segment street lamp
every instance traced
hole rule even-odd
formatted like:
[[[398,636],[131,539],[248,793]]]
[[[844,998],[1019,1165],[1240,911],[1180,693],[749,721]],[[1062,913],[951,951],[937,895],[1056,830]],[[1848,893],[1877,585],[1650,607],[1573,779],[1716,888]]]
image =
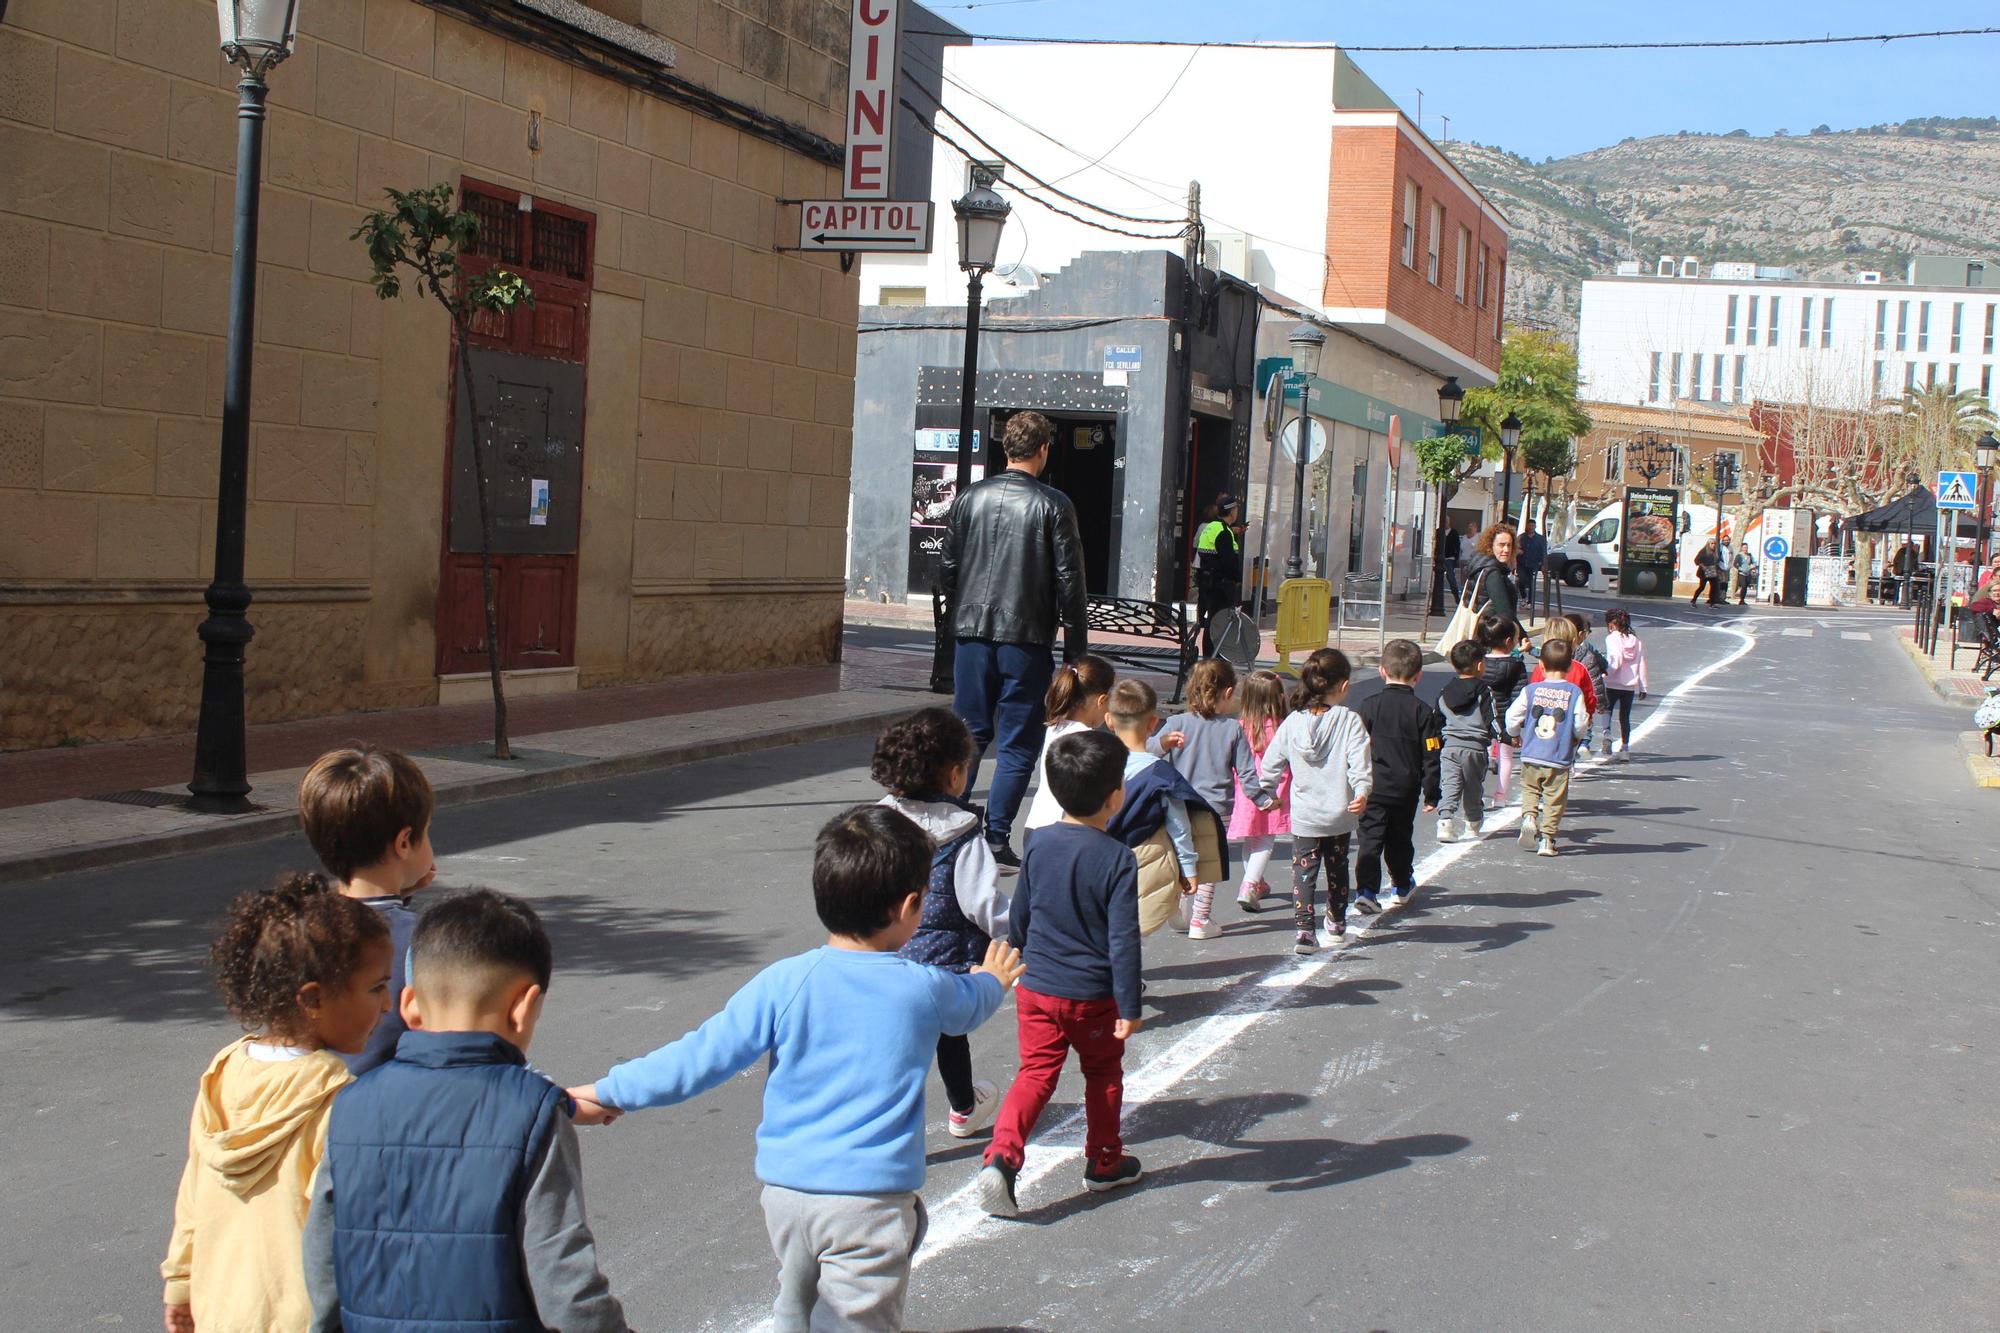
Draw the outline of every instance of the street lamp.
[[[1508,506],[1512,490],[1512,468],[1514,456],[1518,447],[1522,423],[1511,409],[1501,424],[1501,431],[1504,460],[1500,501],[1500,521],[1504,523],[1508,515]]]
[[[1433,526],[1433,576],[1429,606],[1431,612],[1442,613],[1444,609],[1444,536],[1446,529],[1444,482],[1440,481],[1436,487],[1436,514]],[[1439,414],[1446,435],[1453,435],[1460,414],[1464,392],[1455,377],[1448,377],[1438,390]]]
[[[1627,465],[1640,474],[1650,486],[1659,475],[1671,466],[1673,457],[1673,447],[1649,433],[1628,445],[1625,457]]]
[[[196,629],[205,651],[190,807],[205,812],[234,813],[249,810],[244,697],[245,650],[255,631],[245,616],[252,597],[244,581],[250,400],[261,152],[267,72],[290,55],[295,45],[298,0],[217,0],[221,50],[244,73],[239,83],[238,136],[230,297],[220,451],[215,551],[211,581],[204,593],[209,614]]]
[[[1307,464],[1311,441],[1310,400],[1312,381],[1317,375],[1322,354],[1327,340],[1325,332],[1310,322],[1301,322],[1289,335],[1293,369],[1300,381],[1301,399],[1298,438],[1295,451],[1295,485],[1291,541],[1286,570],[1287,580],[1303,577],[1302,545]]]
[[[1976,463],[1984,489],[1983,499],[1980,504],[1978,530],[1980,566],[1984,566],[1990,558],[1991,535],[1989,522],[1993,501],[1994,481],[1989,474],[2000,458],[2000,439],[1989,431],[1981,435],[1975,446]]]

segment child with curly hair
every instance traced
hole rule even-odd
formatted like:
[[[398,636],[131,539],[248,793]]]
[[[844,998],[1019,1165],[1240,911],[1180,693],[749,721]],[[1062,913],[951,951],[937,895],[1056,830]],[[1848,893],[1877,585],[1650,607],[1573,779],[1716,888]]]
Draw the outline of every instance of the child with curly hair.
[[[290,873],[271,887],[239,896],[209,954],[218,987],[232,1016],[249,1033],[223,1048],[204,1073],[194,1107],[168,1254],[162,1266],[166,1328],[172,1333],[221,1328],[305,1329],[312,1315],[302,1259],[302,1238],[311,1182],[325,1152],[329,1113],[336,1093],[353,1079],[340,1056],[359,1054],[390,1003],[391,935],[382,917],[316,874]]]

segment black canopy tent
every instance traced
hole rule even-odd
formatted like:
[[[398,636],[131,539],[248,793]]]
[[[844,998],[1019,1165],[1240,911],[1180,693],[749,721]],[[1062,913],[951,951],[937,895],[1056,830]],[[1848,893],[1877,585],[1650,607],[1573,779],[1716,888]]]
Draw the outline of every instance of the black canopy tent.
[[[1877,508],[1845,520],[1844,526],[1851,531],[1878,533],[1914,533],[1920,535],[1934,534],[1938,514],[1935,497],[1930,488],[1918,483],[1903,495]],[[1969,511],[1958,514],[1958,535],[1977,537],[1977,519]]]

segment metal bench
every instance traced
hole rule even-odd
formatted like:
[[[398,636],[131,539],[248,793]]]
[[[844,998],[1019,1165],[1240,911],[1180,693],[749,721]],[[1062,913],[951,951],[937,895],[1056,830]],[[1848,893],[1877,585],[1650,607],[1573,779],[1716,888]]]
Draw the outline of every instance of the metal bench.
[[[1972,670],[1984,680],[1989,680],[2000,667],[2000,621],[1991,615],[1965,615],[1961,609],[1955,608],[1952,613],[1950,653],[1950,668],[1955,671],[1957,654],[1963,649],[1973,649],[1976,655]]]
[[[1180,701],[1185,680],[1199,656],[1198,631],[1184,605],[1092,595],[1088,598],[1087,621],[1091,637],[1091,652],[1113,663],[1173,674],[1175,683],[1171,701]],[[1099,637],[1105,635],[1133,637],[1156,641],[1160,645],[1109,642]]]

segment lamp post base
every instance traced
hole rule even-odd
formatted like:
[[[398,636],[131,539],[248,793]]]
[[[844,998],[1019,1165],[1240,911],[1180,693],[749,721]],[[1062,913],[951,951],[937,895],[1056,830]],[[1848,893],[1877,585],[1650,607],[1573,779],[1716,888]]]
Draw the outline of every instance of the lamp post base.
[[[213,583],[204,593],[211,614],[196,629],[205,647],[202,689],[189,808],[203,813],[245,813],[255,808],[248,799],[244,681],[245,649],[255,633],[245,614],[253,597],[242,583]]]

